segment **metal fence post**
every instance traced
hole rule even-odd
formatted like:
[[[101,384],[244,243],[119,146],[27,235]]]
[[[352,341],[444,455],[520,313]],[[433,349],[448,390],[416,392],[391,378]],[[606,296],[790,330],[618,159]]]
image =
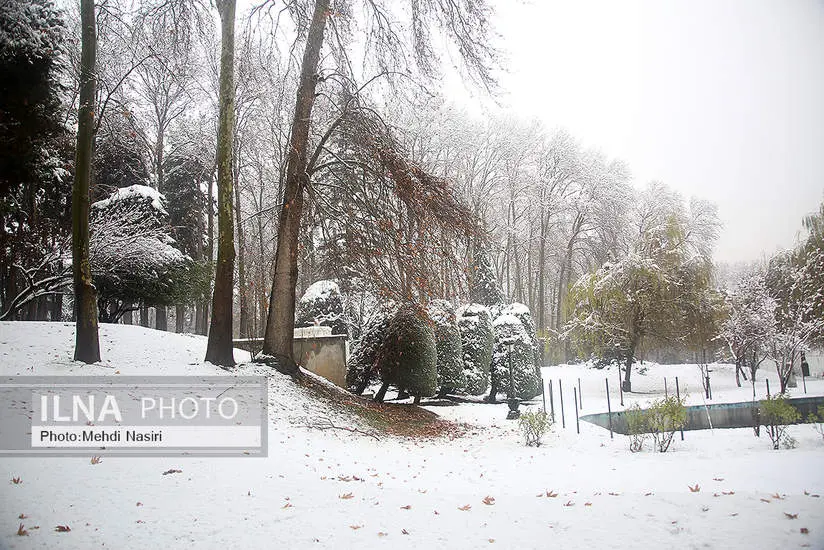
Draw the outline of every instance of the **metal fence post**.
[[[606,393],[608,409],[608,414],[609,424],[610,436],[613,440],[613,432],[612,421],[610,401],[609,392],[608,378],[605,378],[606,388]]]

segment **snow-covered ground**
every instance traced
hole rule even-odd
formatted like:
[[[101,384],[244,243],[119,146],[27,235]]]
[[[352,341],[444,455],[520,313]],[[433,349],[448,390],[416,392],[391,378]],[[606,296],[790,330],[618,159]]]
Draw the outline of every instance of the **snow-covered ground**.
[[[0,547],[17,548],[159,548],[163,547],[244,548],[452,547],[557,548],[824,548],[824,462],[824,440],[809,426],[793,426],[790,433],[799,441],[796,449],[772,451],[767,439],[754,437],[751,429],[692,431],[667,454],[629,453],[626,438],[584,422],[576,435],[571,391],[580,376],[583,393],[583,413],[605,412],[604,377],[609,376],[614,409],[619,409],[616,372],[565,366],[544,369],[545,379],[564,380],[567,429],[557,426],[540,448],[524,448],[515,422],[505,420],[506,405],[467,404],[427,407],[445,418],[471,424],[466,436],[456,439],[403,439],[305,427],[327,416],[353,424],[329,412],[327,404],[278,374],[270,376],[269,458],[105,458],[97,465],[88,458],[0,458]],[[203,362],[206,339],[128,326],[101,326],[102,365],[87,366],[72,362],[73,326],[55,323],[0,323],[0,374],[229,374]],[[645,365],[645,374],[633,372],[633,388],[644,393],[625,395],[625,405],[663,393],[663,376],[672,392],[676,374],[692,405],[702,403],[698,367]],[[713,366],[713,402],[748,400],[752,394],[748,383],[737,389],[729,366]],[[807,395],[824,394],[824,379],[807,379]],[[237,374],[263,373],[261,365],[244,365]],[[69,525],[71,532],[56,532],[56,525]],[[183,470],[180,474],[161,475],[170,468]],[[30,535],[16,535],[20,522]]]

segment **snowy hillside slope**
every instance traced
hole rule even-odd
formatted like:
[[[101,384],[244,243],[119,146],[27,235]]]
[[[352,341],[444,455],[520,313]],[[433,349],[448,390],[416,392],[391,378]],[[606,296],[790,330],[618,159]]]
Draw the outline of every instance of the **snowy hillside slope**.
[[[629,453],[625,438],[584,422],[577,436],[568,402],[567,429],[557,426],[540,448],[524,448],[515,423],[506,421],[506,405],[469,404],[427,407],[443,417],[471,424],[464,437],[413,439],[307,427],[320,417],[348,426],[361,426],[343,411],[328,413],[329,403],[274,372],[270,378],[269,458],[104,458],[96,465],[87,458],[0,458],[0,548],[245,548],[428,548],[498,548],[733,548],[824,547],[824,473],[824,441],[808,425],[791,428],[798,448],[773,452],[764,438],[754,438],[750,429],[691,432],[667,454]],[[0,323],[0,374],[230,374],[203,362],[206,338],[117,325],[101,325],[102,364],[87,366],[72,362],[73,326],[56,323]],[[547,377],[584,375],[584,412],[598,412],[597,391],[605,374],[570,366],[544,372]],[[265,366],[241,365],[237,374],[265,373]],[[69,525],[71,532],[56,532],[56,525]],[[22,523],[28,536],[15,534]],[[171,468],[182,473],[161,475]]]

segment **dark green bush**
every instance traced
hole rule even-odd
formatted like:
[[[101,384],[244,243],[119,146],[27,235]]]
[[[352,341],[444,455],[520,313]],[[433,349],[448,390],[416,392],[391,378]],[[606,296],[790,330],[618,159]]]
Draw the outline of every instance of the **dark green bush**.
[[[450,302],[445,300],[434,300],[429,304],[428,312],[433,322],[437,354],[437,381],[440,395],[464,390],[466,383],[462,359],[463,353],[460,332],[458,328],[454,308]]]
[[[392,384],[418,398],[435,395],[437,388],[437,355],[434,332],[425,313],[414,306],[403,306],[389,321],[382,347],[378,355],[378,366],[381,378],[385,383]]]
[[[485,393],[489,386],[489,372],[494,342],[494,336],[491,318],[489,311],[486,307],[479,304],[470,304],[459,309],[457,313],[457,322],[460,333],[463,355],[463,366],[466,379],[466,393],[470,395],[479,395]]]
[[[517,397],[521,399],[530,399],[541,393],[540,381],[534,361],[534,350],[531,339],[528,335],[525,328],[519,319],[513,315],[505,314],[497,318],[493,324],[495,337],[494,349],[490,369],[491,386],[490,401],[495,398],[495,393],[505,393],[509,397]],[[509,396],[510,374],[511,365],[514,390],[514,396]]]

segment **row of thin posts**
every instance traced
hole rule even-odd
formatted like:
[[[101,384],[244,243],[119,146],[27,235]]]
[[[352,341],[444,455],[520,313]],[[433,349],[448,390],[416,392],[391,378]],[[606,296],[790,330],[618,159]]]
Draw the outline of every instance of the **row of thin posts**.
[[[579,410],[582,410],[582,397],[581,380],[579,376],[577,380],[577,387],[573,386],[575,411],[576,417],[576,431],[580,434]],[[549,392],[550,413],[553,424],[555,421],[554,397],[553,386],[553,381],[551,378],[544,390]],[[565,418],[564,401],[562,380],[558,378],[558,385],[560,401],[560,408],[562,428],[565,428]],[[543,402],[544,411],[546,414],[546,396],[544,393]]]

